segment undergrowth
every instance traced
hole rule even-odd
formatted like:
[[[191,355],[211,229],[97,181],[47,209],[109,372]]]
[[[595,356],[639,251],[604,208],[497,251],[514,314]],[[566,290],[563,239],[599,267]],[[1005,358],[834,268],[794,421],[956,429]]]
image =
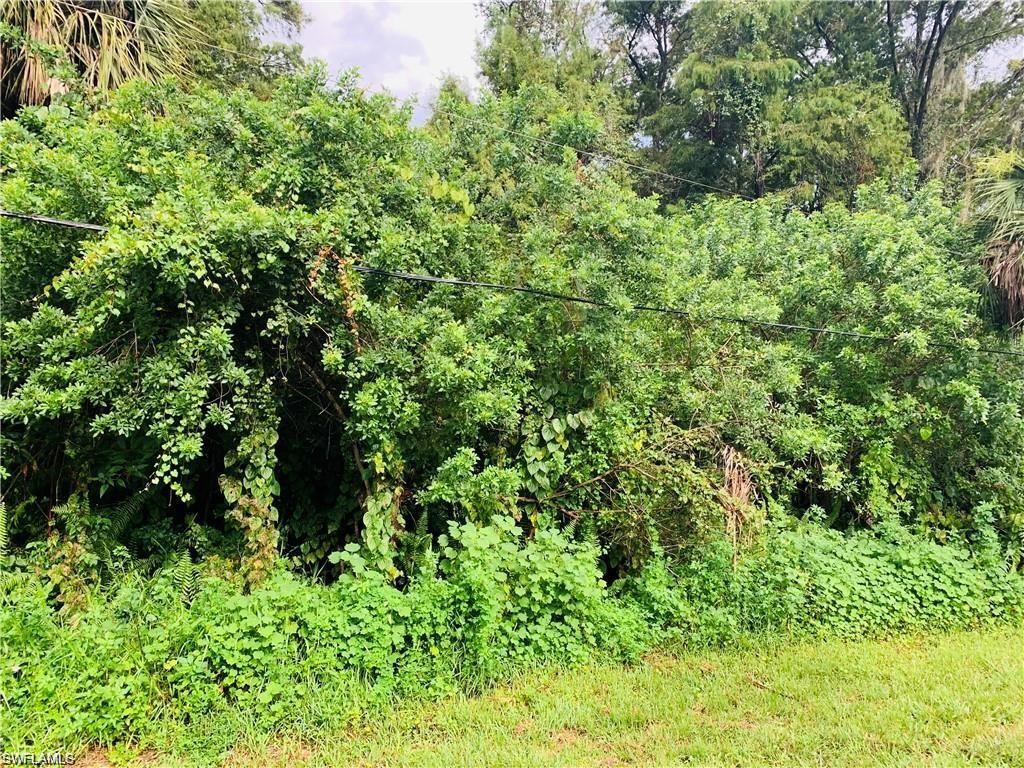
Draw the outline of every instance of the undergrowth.
[[[192,566],[184,583],[179,555],[153,577],[127,570],[69,603],[58,598],[59,587],[40,572],[8,563],[21,577],[4,580],[0,613],[0,691],[4,704],[4,745],[29,749],[122,743],[170,749],[182,747],[213,761],[244,733],[315,732],[349,722],[401,698],[436,697],[457,690],[475,690],[530,665],[580,663],[599,658],[632,661],[653,645],[723,645],[748,639],[798,635],[859,636],[923,630],[940,631],[1019,621],[1024,615],[1024,581],[995,557],[973,555],[956,546],[935,544],[898,530],[847,535],[801,524],[773,531],[735,563],[726,542],[711,546],[672,570],[665,558],[654,558],[643,571],[607,586],[598,568],[599,549],[551,528],[527,537],[511,519],[498,517],[489,525],[453,523],[437,548],[423,550],[413,576],[401,590],[365,564],[356,546],[342,554],[348,569],[334,584],[318,583],[280,568],[251,592],[212,558]]]

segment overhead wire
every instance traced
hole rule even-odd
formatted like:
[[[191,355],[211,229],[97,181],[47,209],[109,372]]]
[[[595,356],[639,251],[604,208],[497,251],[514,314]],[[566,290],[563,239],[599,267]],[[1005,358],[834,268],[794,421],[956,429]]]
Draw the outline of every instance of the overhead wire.
[[[549,146],[571,151],[596,159],[610,160],[636,171],[745,199],[753,199],[748,195],[628,161],[612,153],[589,150],[468,116],[443,108],[436,111],[449,117]],[[817,335],[833,335],[862,340],[889,343],[901,341],[899,337],[865,333],[825,327],[819,327],[760,320],[754,318],[690,312],[676,308],[645,305],[632,305],[632,311],[667,314],[688,318],[695,321],[711,321],[744,324],[782,331],[811,333]],[[357,272],[408,281],[487,289],[528,294],[544,298],[610,308],[615,305],[585,297],[562,294],[528,286],[518,286],[392,271],[355,264],[354,268]],[[109,230],[101,225],[4,210],[0,210],[1,216],[39,223],[100,232]],[[928,345],[939,348],[1020,357],[1024,357],[1024,352],[990,347],[966,347],[948,342],[934,341]],[[181,39],[218,51],[247,58],[262,64],[266,63],[263,58],[238,50],[226,48],[183,34]],[[73,8],[129,24],[137,28],[153,29],[136,20],[123,18],[81,5],[69,4]]]
[[[830,328],[761,320],[749,317],[702,313],[696,313],[678,308],[639,304],[634,304],[626,308],[632,311],[673,315],[686,318],[698,323],[709,321],[748,325],[789,332],[805,332],[814,335],[832,335],[861,340],[889,343],[897,343],[903,340],[899,337]],[[408,281],[487,289],[528,294],[544,298],[616,309],[620,308],[614,304],[585,297],[553,292],[528,286],[517,286],[486,282],[474,281],[387,270],[359,265],[352,265],[355,271],[365,274],[376,275]],[[1024,357],[1024,352],[986,346],[970,347],[949,342],[934,341],[927,344],[933,347],[963,351]]]
[[[3,210],[0,210],[0,216],[27,221],[41,223],[69,228],[83,229],[100,232],[104,232],[108,230],[106,226],[83,222],[75,221],[32,214],[21,213]]]
[[[623,308],[605,301],[528,286],[469,280],[398,271],[357,264],[352,267],[358,273],[412,282],[445,285],[531,295],[546,299],[582,304],[616,310],[625,309],[635,312],[656,313],[686,318],[697,324],[716,322],[739,324],[786,332],[836,336],[862,341],[894,344],[903,341],[902,337],[832,328],[763,320],[749,317],[694,312],[678,308],[641,304],[636,304]],[[105,226],[29,214],[0,210],[0,216],[36,223],[106,232],[109,228]],[[928,341],[928,346],[967,353],[988,354],[1024,358],[1024,351],[986,346],[970,346],[942,341]]]

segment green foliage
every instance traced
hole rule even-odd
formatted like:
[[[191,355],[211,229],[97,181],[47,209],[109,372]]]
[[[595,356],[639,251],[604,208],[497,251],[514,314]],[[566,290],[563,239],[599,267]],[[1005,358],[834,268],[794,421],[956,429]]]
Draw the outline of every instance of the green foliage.
[[[999,300],[999,306],[1006,321],[1018,331],[1024,323],[1024,153],[1013,150],[997,152],[979,161],[972,185],[975,209],[972,213],[985,232],[988,238],[985,262],[991,284]]]
[[[94,590],[72,622],[52,609],[44,582],[30,580],[6,587],[0,595],[0,685],[11,708],[8,743],[32,745],[45,735],[47,745],[132,738],[152,743],[167,724],[153,723],[154,714],[195,724],[233,707],[270,730],[312,715],[310,705],[326,706],[324,690],[339,698],[322,717],[353,716],[374,701],[384,703],[391,695],[431,695],[484,683],[527,663],[580,662],[602,649],[614,655],[635,654],[641,646],[642,627],[632,608],[612,604],[596,569],[596,550],[571,543],[557,531],[541,531],[525,542],[511,520],[499,516],[493,526],[453,525],[442,552],[400,592],[348,553],[351,570],[330,586],[312,584],[279,570],[250,593],[221,578],[201,577],[187,552],[176,555],[154,580],[128,574],[106,590]]]
[[[703,32],[688,54],[641,62],[651,120],[654,154],[727,189],[787,193],[754,201],[712,198],[663,210],[657,198],[636,196],[623,169],[602,156],[628,144],[620,109],[588,38],[589,10],[543,3],[489,10],[490,40],[481,57],[501,88],[472,105],[448,87],[428,127],[417,130],[387,96],[366,97],[351,77],[331,89],[319,68],[269,84],[253,72],[218,69],[217,85],[245,82],[259,92],[132,82],[92,113],[77,105],[28,109],[0,125],[0,189],[5,207],[104,223],[107,231],[90,234],[2,219],[5,312],[0,328],[3,501],[0,505],[0,685],[17,744],[153,741],[166,724],[228,723],[196,737],[214,756],[235,740],[240,718],[262,731],[348,719],[391,698],[474,688],[528,665],[583,662],[599,654],[629,660],[656,642],[723,643],[748,635],[853,635],[952,629],[1021,620],[1024,607],[1024,363],[976,352],[1009,342],[979,308],[986,290],[972,237],[933,184],[918,187],[900,117],[881,86],[836,77],[835,69],[870,72],[871,45],[834,52],[813,78],[779,28],[807,31],[804,4],[615,8],[625,23],[692,24]],[[524,286],[591,299],[579,304],[530,294],[389,279],[355,266]],[[197,5],[217,35],[242,21],[240,48],[259,46],[250,5]],[[686,100],[663,99],[670,78]],[[676,306],[678,314],[631,310]]]
[[[2,220],[4,284],[2,454],[15,577],[0,582],[0,681],[19,743],[156,739],[157,723],[228,723],[195,738],[215,753],[236,739],[239,713],[264,730],[349,717],[388,698],[475,687],[523,666],[609,656],[630,659],[657,641],[722,642],[746,633],[846,634],[953,628],[1020,618],[1020,511],[1024,506],[1024,367],[1015,359],[974,354],[974,348],[1007,343],[977,310],[985,279],[969,252],[970,235],[933,186],[916,189],[914,170],[860,187],[852,207],[832,202],[809,216],[782,200],[709,200],[664,214],[603,160],[534,141],[599,141],[602,117],[541,86],[471,106],[448,91],[429,129],[414,129],[386,97],[364,97],[350,80],[331,91],[315,70],[281,82],[272,98],[133,83],[97,112],[29,110],[0,126],[1,190],[7,207],[106,222],[110,232],[96,236]],[[353,264],[537,287],[589,297],[610,306],[571,304],[518,293],[408,283],[355,272]],[[724,322],[726,315],[889,337],[885,343]],[[761,520],[782,521],[805,517],[808,526],[761,537]],[[635,305],[684,307],[689,317],[628,311]]]
[[[881,535],[859,533],[847,535],[802,523],[772,533],[758,547],[735,563],[729,546],[723,540],[703,550],[670,574],[664,563],[656,561],[616,587],[626,599],[637,604],[651,623],[676,629],[689,644],[720,644],[749,634],[771,636],[781,632],[791,636],[860,637],[924,631],[949,631],[1005,623],[1020,623],[1024,617],[1024,579],[1007,571],[1000,560],[973,556],[963,547],[936,544],[891,526]]]
[[[20,577],[20,572],[14,569],[14,559],[9,553],[10,542],[9,533],[9,517],[6,504],[0,500],[0,591],[5,591]]]
[[[956,546],[941,546],[905,535],[898,528],[877,538],[861,534],[845,538],[836,532],[811,528],[782,534],[766,561],[766,568],[775,584],[802,585],[798,595],[791,585],[789,595],[767,609],[796,631],[806,631],[855,637],[885,633],[962,629],[1005,620],[1020,621],[1024,607],[1024,594],[1020,578],[1008,578],[1001,562],[972,559],[968,552]],[[746,577],[749,583],[762,578],[763,569],[755,567]],[[761,613],[763,603],[749,613]]]
[[[961,252],[970,235],[932,186],[914,192],[912,173],[861,187],[852,209],[836,204],[807,216],[778,201],[709,200],[666,216],[625,187],[620,168],[532,141],[597,136],[598,117],[540,86],[472,107],[448,93],[428,131],[411,129],[386,98],[364,98],[351,82],[329,91],[316,71],[282,82],[273,99],[133,84],[96,114],[31,112],[3,125],[3,193],[7,206],[86,219],[89,210],[112,226],[102,237],[4,220],[3,459],[15,542],[44,536],[49,510],[72,497],[108,516],[107,494],[126,499],[150,486],[168,505],[150,518],[180,532],[188,519],[211,531],[242,536],[221,554],[243,557],[251,585],[268,575],[282,550],[312,572],[338,573],[326,556],[358,542],[368,566],[397,579],[402,532],[425,515],[431,536],[446,534],[451,519],[486,524],[499,516],[570,523],[599,543],[611,578],[638,567],[658,540],[669,554],[718,528],[728,501],[723,454],[740,456],[761,514],[821,507],[829,524],[867,526],[893,518],[944,540],[969,540],[991,528],[1008,548],[1024,498],[1021,366],[1015,359],[974,355],[971,347],[1004,343],[977,312],[984,276]],[[351,271],[355,261],[377,267],[535,286],[607,301],[615,310],[490,291],[414,285]],[[876,345],[841,336],[783,335],[713,319],[728,315],[898,338]],[[685,306],[690,318],[626,312],[634,304]]]
[[[604,55],[627,64],[628,76],[621,90],[631,117],[649,139],[646,163],[695,183],[664,177],[637,181],[671,199],[705,195],[709,186],[754,196],[785,189],[816,208],[829,199],[845,200],[875,173],[896,170],[912,152],[926,177],[962,181],[976,159],[988,150],[1019,142],[1021,78],[1011,51],[1020,47],[1024,16],[1020,2],[892,3],[851,3],[838,0],[789,0],[785,2],[608,2],[604,5],[610,34]],[[984,77],[970,74],[984,67]]]
[[[246,86],[263,95],[271,93],[274,77],[301,69],[301,46],[295,43],[267,42],[263,39],[269,31],[282,32],[291,39],[307,21],[301,4],[296,0],[205,0],[190,7],[193,22],[201,32],[201,44],[192,47],[186,64],[195,79],[222,87]]]
[[[36,3],[5,2],[0,9],[0,34],[3,40],[4,69],[0,79],[3,85],[2,117],[11,117],[21,105],[43,105],[79,80],[88,87],[104,91],[116,87],[133,78],[156,80],[167,75],[184,73],[190,38],[201,34],[190,18],[188,5],[177,1],[151,4],[136,2],[100,2],[85,6],[63,0],[46,0]]]
[[[523,479],[515,469],[507,469],[490,466],[475,474],[474,468],[480,460],[472,449],[464,448],[440,466],[434,479],[419,498],[424,503],[446,502],[463,510],[470,521],[490,522],[493,517],[499,514],[512,512],[517,507],[517,494],[523,483]]]
[[[172,567],[172,581],[183,603],[190,604],[194,601],[201,589],[201,575],[200,570],[193,560],[190,552],[185,547],[177,556]]]
[[[493,92],[500,96],[514,96],[522,91],[535,91],[540,87],[552,88],[559,93],[562,109],[569,108],[565,114],[551,114],[551,127],[544,140],[591,152],[606,152],[621,158],[634,157],[635,148],[630,138],[630,117],[616,85],[622,73],[621,62],[600,40],[604,22],[600,6],[595,3],[579,3],[568,0],[528,0],[512,3],[487,0],[479,4],[485,23],[477,47],[477,59],[480,70]]]
[[[895,104],[881,88],[868,88],[849,83],[823,85],[812,84],[798,88],[795,96],[768,105],[769,114],[774,123],[773,140],[778,153],[767,175],[777,183],[781,182],[797,196],[802,192],[813,206],[826,200],[849,199],[859,186],[904,165],[909,158],[904,122]]]
[[[467,616],[467,638],[468,668],[485,677],[504,667],[556,658],[566,662],[582,661],[594,648],[605,646],[614,652],[629,652],[636,644],[637,624],[626,611],[607,605],[602,577],[595,567],[598,551],[591,545],[573,543],[557,530],[542,528],[520,545],[521,530],[510,517],[496,517],[491,526],[449,523],[449,533],[438,542],[443,554],[441,570],[454,589],[458,615]]]
[[[701,206],[687,216],[693,236],[687,259],[695,273],[709,269],[717,275],[754,267],[750,254],[756,253],[757,271],[783,307],[781,316],[805,326],[830,326],[839,317],[858,317],[860,330],[900,339],[893,345],[852,344],[842,337],[822,337],[808,349],[776,357],[774,392],[763,394],[778,405],[769,411],[773,435],[743,439],[746,455],[785,463],[769,495],[796,510],[816,505],[825,510],[823,521],[834,526],[897,519],[931,529],[941,539],[969,536],[986,525],[982,505],[993,502],[998,508],[996,527],[1008,530],[1021,504],[1016,492],[1020,468],[1008,446],[1020,439],[1021,394],[1014,361],[928,348],[926,340],[956,339],[980,321],[974,311],[983,279],[977,266],[940,253],[964,238],[931,189],[908,199],[893,195],[884,183],[861,188],[856,212],[850,215],[835,206],[811,217],[788,216],[773,226],[768,208],[751,208],[743,204]],[[761,487],[768,485],[764,472],[758,472]],[[751,409],[744,418],[749,429]]]
[[[506,4],[494,2],[482,4],[486,22],[483,40],[479,47],[478,57],[482,73],[497,93],[514,94],[525,85],[548,84],[567,91],[585,90],[592,99],[594,88],[610,101],[612,96],[605,82],[615,61],[590,40],[599,16],[599,8],[593,4],[582,4],[559,0],[529,0],[520,3]]]
[[[845,75],[837,78],[828,47],[819,67],[808,61],[822,53],[806,51],[792,41],[805,22],[800,3],[746,4],[701,3],[672,22],[687,27],[687,33],[677,32],[669,39],[686,39],[685,55],[677,49],[672,66],[674,80],[662,87],[668,91],[642,125],[653,134],[651,154],[658,164],[673,173],[727,190],[759,197],[771,190],[784,190],[815,208],[832,199],[849,200],[858,185],[899,168],[910,158],[906,122],[885,86]],[[671,198],[701,194],[706,190],[663,180],[656,186]],[[822,15],[836,14],[831,8]]]
[[[298,69],[300,46],[276,43],[264,44],[260,38],[269,24],[276,23],[290,33],[300,28],[305,18],[297,0],[205,0],[199,3],[170,0],[153,3],[136,0],[101,1],[84,4],[63,0],[42,0],[38,2],[4,2],[0,8],[0,38],[3,42],[2,117],[11,117],[24,105],[37,106],[68,99],[69,90],[73,101],[96,92],[104,93],[136,78],[154,82],[173,74],[222,86],[246,85],[267,90],[272,76]]]
[[[306,739],[392,703],[395,697],[430,697],[483,684],[535,665],[578,663],[601,657],[633,659],[652,644],[674,640],[689,645],[718,645],[751,636],[873,636],[905,631],[941,631],[1023,620],[1024,582],[994,561],[974,558],[961,548],[931,543],[892,528],[881,537],[863,533],[846,536],[804,523],[774,532],[735,565],[727,545],[708,546],[676,566],[657,556],[641,571],[607,590],[596,569],[598,553],[591,544],[573,543],[558,531],[543,527],[527,538],[510,518],[498,516],[491,525],[453,522],[439,552],[430,552],[402,592],[358,559],[358,548],[347,550],[346,573],[332,585],[314,584],[279,569],[252,591],[211,574],[211,559],[197,568],[187,554],[173,557],[154,579],[127,572],[105,589],[95,589],[73,620],[52,606],[46,582],[31,578],[0,583],[0,686],[6,698],[5,740],[22,748],[77,748],[88,742],[164,746],[186,732],[190,749],[214,761],[246,732],[265,733],[301,727]]]

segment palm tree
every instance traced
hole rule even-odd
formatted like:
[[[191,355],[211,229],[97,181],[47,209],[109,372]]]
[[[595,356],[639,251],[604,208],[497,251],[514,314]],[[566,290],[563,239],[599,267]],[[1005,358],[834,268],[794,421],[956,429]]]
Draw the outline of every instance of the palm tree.
[[[1006,318],[1015,330],[1024,326],[1024,153],[1012,150],[997,153],[980,162],[975,179],[976,215],[988,230],[988,241],[985,261],[991,284],[1000,298]]]
[[[198,32],[192,24],[188,7],[179,0],[0,0],[0,45],[0,105],[4,117],[12,116],[20,106],[46,104],[53,95],[67,90],[69,75],[79,77],[89,89],[105,90],[114,88],[131,78],[155,79],[182,72]]]

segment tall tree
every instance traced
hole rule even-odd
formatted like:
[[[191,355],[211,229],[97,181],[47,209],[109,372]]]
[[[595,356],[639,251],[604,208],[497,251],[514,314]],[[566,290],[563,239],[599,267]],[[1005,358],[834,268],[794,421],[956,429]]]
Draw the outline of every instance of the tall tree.
[[[935,176],[941,171],[943,156],[935,150],[942,145],[942,122],[929,120],[942,100],[951,98],[962,107],[970,93],[967,69],[1000,45],[1020,40],[1024,30],[1024,4],[1017,2],[953,0],[905,0],[901,2],[888,0],[884,8],[886,59],[890,68],[894,92],[901,102],[910,132],[913,151],[925,170]]]
[[[605,7],[616,40],[612,48],[629,66],[627,90],[638,128],[649,137],[651,159],[665,170],[753,195],[801,179],[815,188],[816,199],[853,191],[851,185],[901,158],[895,147],[908,143],[926,176],[942,176],[952,164],[979,153],[963,141],[968,127],[986,125],[985,135],[993,136],[988,115],[1005,110],[1002,95],[1011,96],[1021,74],[1012,68],[998,72],[1007,47],[1021,40],[1024,3],[989,0],[893,0],[867,3],[797,0],[775,3],[725,3],[706,0],[686,3],[612,2]],[[659,190],[673,198],[684,191],[663,183]],[[988,72],[984,79],[971,75],[981,64]],[[859,137],[849,146],[840,138],[844,133]],[[973,129],[972,141],[985,143]]]
[[[600,14],[598,6],[576,0],[524,0],[520,2],[493,0],[479,5],[485,17],[485,31],[478,50],[478,61],[483,75],[497,94],[514,93],[524,84],[550,84],[564,90],[583,88],[587,89],[611,79],[614,63],[595,39],[599,33]]]
[[[905,127],[885,87],[874,86],[866,73],[878,73],[877,43],[857,25],[870,29],[850,8],[837,8],[834,19],[821,4],[800,2],[731,4],[700,2],[688,5],[610,3],[607,8],[632,72],[628,87],[634,98],[638,129],[650,138],[648,155],[661,169],[694,183],[660,179],[649,186],[669,199],[706,191],[706,186],[755,197],[780,188],[799,192],[800,199],[817,206],[830,197],[848,198],[856,186],[886,167],[900,166],[906,156]]]
[[[514,95],[525,89],[542,93],[550,86],[563,96],[555,113],[549,116],[553,133],[543,138],[549,143],[556,142],[582,150],[577,157],[580,163],[592,162],[598,154],[605,161],[612,155],[631,155],[633,149],[628,130],[630,120],[618,87],[621,71],[618,59],[610,53],[600,6],[580,0],[525,0],[521,2],[491,1],[479,4],[486,20],[484,34],[478,45],[478,62],[482,73],[493,91],[499,95]]]
[[[646,0],[639,2],[612,0],[606,4],[611,26],[615,33],[613,51],[620,54],[628,62],[632,77],[629,85],[636,115],[641,118],[654,114],[664,105],[666,96],[672,88],[672,76],[692,42],[693,27],[688,20],[692,4],[662,0]]]

